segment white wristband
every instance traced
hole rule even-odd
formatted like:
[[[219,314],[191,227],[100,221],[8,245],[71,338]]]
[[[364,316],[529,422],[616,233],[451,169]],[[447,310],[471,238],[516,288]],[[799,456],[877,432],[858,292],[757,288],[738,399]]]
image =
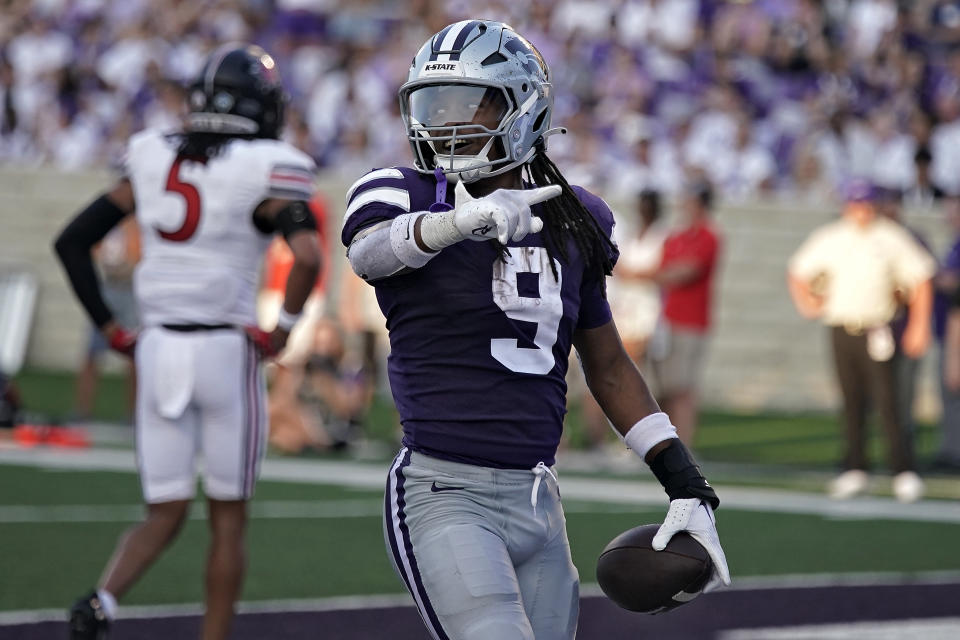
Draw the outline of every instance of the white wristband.
[[[455,223],[455,210],[449,210],[438,212],[431,212],[426,214],[421,222],[421,237],[424,244],[428,247],[436,251],[457,243],[464,239],[464,235],[460,232]]]
[[[669,439],[678,437],[677,432],[666,413],[658,412],[647,416],[635,424],[623,437],[625,444],[639,456],[644,459],[646,455],[656,444]]]
[[[390,230],[390,239],[391,247],[395,256],[404,266],[416,269],[423,267],[430,260],[438,254],[434,252],[426,252],[417,245],[415,237],[415,227],[417,219],[428,214],[421,212],[412,212],[397,216],[392,222]]]
[[[292,314],[288,312],[281,306],[278,317],[277,323],[277,327],[286,332],[290,332],[303,313]]]

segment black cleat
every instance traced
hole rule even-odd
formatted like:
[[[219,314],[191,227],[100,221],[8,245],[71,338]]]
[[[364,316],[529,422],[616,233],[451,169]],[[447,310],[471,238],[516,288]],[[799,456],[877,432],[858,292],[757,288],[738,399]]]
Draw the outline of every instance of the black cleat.
[[[93,591],[78,600],[70,609],[69,627],[71,640],[106,640],[110,624],[97,593]]]

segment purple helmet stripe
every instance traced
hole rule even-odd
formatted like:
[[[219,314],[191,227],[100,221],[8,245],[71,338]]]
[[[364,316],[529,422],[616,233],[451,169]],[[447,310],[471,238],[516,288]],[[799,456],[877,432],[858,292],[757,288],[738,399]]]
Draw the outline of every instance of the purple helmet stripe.
[[[464,46],[467,38],[474,28],[480,24],[480,21],[475,20],[468,23],[460,32],[457,36],[452,49],[455,52],[450,54],[449,59],[452,60],[460,60],[460,52]]]
[[[429,59],[433,61],[437,60],[440,50],[443,41],[449,31],[454,25],[452,24],[446,27],[434,36],[431,46],[431,55]]]

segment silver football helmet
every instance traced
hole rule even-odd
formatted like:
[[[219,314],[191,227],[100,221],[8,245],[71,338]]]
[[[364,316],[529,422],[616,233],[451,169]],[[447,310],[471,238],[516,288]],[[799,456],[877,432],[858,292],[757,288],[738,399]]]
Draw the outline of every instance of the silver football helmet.
[[[429,39],[420,49],[413,60],[407,80],[399,89],[400,107],[417,170],[429,174],[437,168],[468,182],[503,173],[530,160],[535,155],[535,144],[549,130],[553,103],[548,66],[536,48],[506,24],[494,21],[466,20],[449,25]]]

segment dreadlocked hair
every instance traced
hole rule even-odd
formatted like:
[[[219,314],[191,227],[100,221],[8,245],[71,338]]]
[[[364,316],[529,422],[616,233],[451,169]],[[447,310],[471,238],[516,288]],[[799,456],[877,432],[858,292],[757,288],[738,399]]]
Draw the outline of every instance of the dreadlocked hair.
[[[529,180],[537,186],[560,185],[562,190],[560,196],[543,201],[541,216],[544,223],[543,233],[552,271],[555,279],[559,279],[554,259],[557,255],[565,261],[569,259],[567,239],[572,238],[584,259],[587,271],[602,281],[612,273],[613,265],[610,255],[615,246],[594,217],[579,199],[557,167],[545,153],[542,138],[537,145],[537,151],[533,158],[526,166]]]
[[[195,131],[188,131],[177,135],[179,142],[177,152],[180,156],[208,159],[215,157],[221,153],[227,144],[238,138],[252,139],[253,136]]]

